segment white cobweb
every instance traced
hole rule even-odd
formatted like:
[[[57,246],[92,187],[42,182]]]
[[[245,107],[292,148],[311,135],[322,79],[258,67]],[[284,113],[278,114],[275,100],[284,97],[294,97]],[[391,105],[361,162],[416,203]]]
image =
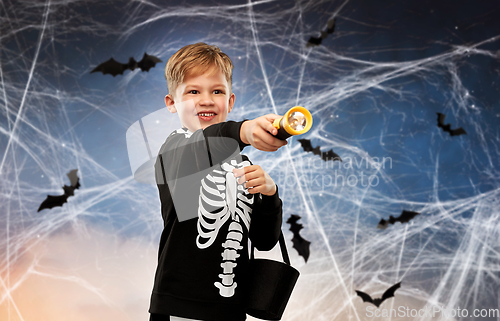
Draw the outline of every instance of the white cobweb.
[[[162,69],[168,58],[183,45],[200,41],[218,45],[235,63],[233,78],[236,106],[229,116],[231,120],[251,119],[267,113],[282,114],[295,104],[308,108],[314,116],[314,127],[303,137],[292,138],[284,149],[272,154],[246,148],[244,152],[271,175],[277,184],[284,204],[284,222],[292,214],[301,215],[302,236],[313,243],[307,264],[292,247],[289,225],[282,224],[293,265],[302,273],[282,320],[371,320],[368,307],[354,291],[361,290],[379,298],[390,285],[402,282],[394,298],[384,302],[380,309],[397,309],[400,314],[386,319],[406,319],[411,310],[447,308],[451,319],[469,319],[475,309],[496,309],[499,305],[500,227],[499,122],[500,28],[492,23],[488,11],[471,16],[464,26],[434,31],[401,40],[398,34],[408,16],[401,13],[386,21],[380,12],[393,10],[397,0],[369,13],[363,3],[352,1],[227,1],[170,3],[142,1],[2,1],[0,19],[0,320],[77,320],[146,320],[162,223],[156,186],[137,183],[130,172],[125,135],[135,121],[164,107],[163,98],[167,91]],[[125,63],[131,55],[138,61],[145,51],[164,60],[147,73],[136,69],[114,77],[89,71],[111,57]],[[70,185],[65,173],[77,168],[81,186],[64,206],[36,212],[46,195],[63,194],[62,185]],[[298,138],[310,139],[313,147],[320,146],[323,152],[333,149],[344,162],[326,162],[300,148]],[[375,228],[380,219],[399,215],[403,209],[421,213],[408,224],[395,223],[384,230]],[[337,27],[318,47],[306,47],[307,39],[324,29],[329,19],[336,17]],[[452,128],[463,127],[468,135],[452,137],[437,127],[436,112],[445,113]],[[480,28],[491,30],[466,41],[459,36],[461,29]],[[416,320],[446,319],[442,313],[435,317],[410,315]],[[453,317],[457,309],[467,309],[468,318],[463,314]]]

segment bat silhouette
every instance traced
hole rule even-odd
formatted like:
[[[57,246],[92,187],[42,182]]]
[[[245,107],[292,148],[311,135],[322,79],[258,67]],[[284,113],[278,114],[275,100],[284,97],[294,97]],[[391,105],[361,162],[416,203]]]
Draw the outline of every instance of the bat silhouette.
[[[64,194],[62,195],[48,195],[46,199],[42,202],[37,212],[47,208],[50,209],[57,206],[63,206],[63,204],[67,202],[68,197],[74,195],[74,190],[80,187],[79,179],[77,175],[77,169],[75,169],[70,171],[67,175],[70,181],[70,186],[65,185],[63,186]]]
[[[125,64],[118,62],[112,58],[105,62],[100,64],[90,72],[92,73],[97,72],[101,72],[104,74],[110,74],[114,77],[119,74],[123,75],[123,72],[128,69],[133,70],[140,68],[142,72],[147,71],[148,73],[151,68],[155,67],[156,63],[163,61],[154,56],[144,53],[143,58],[138,62],[132,57],[129,58],[129,62]]]
[[[420,214],[421,213],[409,211],[403,210],[401,215],[395,218],[391,214],[390,217],[387,221],[383,219],[381,219],[377,227],[377,228],[381,229],[385,229],[387,228],[389,224],[393,224],[396,222],[406,223],[408,222],[416,216]]]
[[[381,298],[371,299],[373,298],[369,295],[361,291],[356,290],[357,295],[362,298],[363,302],[370,302],[376,306],[378,308],[381,304],[384,301],[389,298],[394,297],[394,294],[397,289],[401,287],[401,282],[400,282],[396,284],[395,284],[385,291]]]
[[[332,19],[328,20],[327,25],[327,29],[322,31],[320,37],[313,37],[311,36],[306,45],[306,47],[317,46],[321,44],[323,39],[327,38],[328,34],[334,33],[336,20],[335,18]]]
[[[448,132],[450,135],[451,136],[458,136],[463,134],[467,134],[465,130],[461,127],[453,130],[451,128],[451,124],[446,124],[445,126],[444,121],[446,116],[445,115],[441,113],[437,113],[438,117],[437,122],[438,120],[438,127],[443,129],[444,132]]]
[[[318,146],[314,148],[312,146],[310,140],[306,139],[301,139],[297,140],[299,141],[304,151],[308,152],[312,152],[315,155],[319,155],[324,161],[333,160],[333,161],[337,160],[342,161],[342,160],[339,155],[338,155],[332,150],[331,150],[327,152],[322,152],[320,151],[320,147]]]
[[[306,263],[310,254],[310,249],[309,247],[311,243],[300,236],[300,231],[303,227],[303,225],[296,222],[302,218],[298,215],[292,214],[286,223],[290,224],[290,230],[293,234],[292,242],[294,247],[298,252],[298,254],[302,256],[305,259]]]

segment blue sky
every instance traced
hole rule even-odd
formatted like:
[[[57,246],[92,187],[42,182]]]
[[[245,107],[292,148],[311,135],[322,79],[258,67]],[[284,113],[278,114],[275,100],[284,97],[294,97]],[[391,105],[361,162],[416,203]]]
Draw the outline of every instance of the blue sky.
[[[119,244],[137,240],[149,257],[143,268],[153,274],[155,253],[162,226],[156,186],[141,184],[133,179],[127,152],[126,132],[136,121],[164,107],[163,98],[168,92],[163,72],[167,59],[183,45],[200,41],[217,45],[234,60],[233,89],[236,95],[235,109],[228,115],[231,120],[251,119],[267,113],[284,114],[291,106],[302,105],[312,112],[315,126],[303,137],[291,138],[287,147],[273,154],[256,151],[248,146],[244,151],[254,163],[261,164],[278,183],[284,204],[284,217],[298,213],[302,219],[304,237],[312,242],[310,261],[306,265],[289,244],[292,262],[301,271],[303,282],[292,298],[293,306],[308,306],[307,313],[291,307],[286,320],[330,320],[340,315],[323,305],[333,299],[340,314],[364,319],[364,306],[355,295],[356,288],[380,293],[391,284],[402,281],[401,295],[393,304],[432,305],[475,308],[498,307],[499,293],[489,286],[498,282],[500,150],[500,41],[499,4],[494,1],[464,1],[210,1],[159,2],[85,1],[2,4],[0,64],[0,149],[1,153],[0,238],[3,286],[0,307],[9,320],[30,319],[25,309],[15,313],[16,300],[23,294],[14,284],[26,284],[22,291],[35,291],[25,279],[41,275],[52,267],[28,256],[32,248],[53,244],[65,244],[60,235],[85,239],[112,235],[116,241],[105,240],[85,262],[55,271],[53,277],[72,276],[82,281],[68,301],[77,302],[78,293],[86,293],[105,277],[97,272],[88,277],[77,272],[97,262],[125,262],[141,252],[130,248],[120,251]],[[141,58],[145,51],[164,60],[148,72],[128,71],[115,77],[89,71],[111,57],[122,62]],[[153,280],[144,279],[140,290],[117,282],[109,291],[90,297],[118,314],[121,299],[109,294],[119,288],[124,292],[141,292],[136,314],[146,319],[149,290]],[[63,207],[35,212],[47,194],[62,194],[62,184],[69,184],[66,173],[78,167],[81,186]],[[316,156],[302,150],[297,140],[306,137],[324,151],[332,149],[346,161],[341,165],[318,162],[316,167],[305,166]],[[383,231],[375,228],[380,219],[399,215],[403,209],[421,212],[410,224],[396,224]],[[307,40],[326,28],[328,19],[336,17],[336,29],[318,47],[306,47]],[[463,127],[468,135],[452,137],[437,127],[437,112],[444,113],[452,128]],[[348,166],[348,160],[365,163],[386,157],[393,162],[384,168]],[[336,175],[356,178],[356,184],[332,185],[329,180]],[[377,178],[377,186],[361,186],[361,174]],[[68,253],[79,252],[85,242],[77,242],[67,248]],[[23,257],[33,269],[21,270]],[[282,224],[287,239],[292,239],[286,223]],[[165,137],[174,129],[165,126]]]

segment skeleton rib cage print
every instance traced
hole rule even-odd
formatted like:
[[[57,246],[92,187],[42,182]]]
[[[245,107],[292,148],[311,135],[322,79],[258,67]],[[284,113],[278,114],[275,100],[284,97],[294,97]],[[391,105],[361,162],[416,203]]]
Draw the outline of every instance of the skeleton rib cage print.
[[[224,162],[219,169],[215,169],[202,180],[200,190],[197,227],[198,231],[198,236],[196,242],[198,248],[203,249],[211,246],[214,242],[221,227],[229,220],[229,227],[225,242],[222,245],[221,262],[222,272],[218,275],[221,281],[213,283],[219,290],[219,294],[224,297],[233,297],[237,284],[234,280],[235,275],[232,270],[237,266],[236,259],[241,255],[237,252],[242,249],[241,241],[243,238],[243,228],[249,230],[253,199],[253,195],[249,194],[247,189],[238,183],[232,172],[234,168],[240,168],[251,165],[250,161],[245,161],[238,163],[231,159],[230,163]]]

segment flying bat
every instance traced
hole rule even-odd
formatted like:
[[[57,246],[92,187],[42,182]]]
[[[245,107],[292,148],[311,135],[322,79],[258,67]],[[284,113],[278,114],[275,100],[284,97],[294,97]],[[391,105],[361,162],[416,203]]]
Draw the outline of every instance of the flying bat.
[[[321,36],[319,37],[313,37],[311,36],[306,45],[306,47],[317,46],[321,44],[323,39],[327,38],[327,36],[335,31],[335,26],[336,20],[337,19],[333,18],[327,21],[327,29],[322,31],[321,32]]]
[[[321,44],[323,38],[319,37],[315,37],[311,36],[308,41],[306,45],[306,47],[317,46]]]
[[[144,53],[143,58],[138,62],[132,57],[129,58],[129,62],[124,64],[118,62],[112,58],[105,62],[100,64],[90,72],[92,73],[97,72],[101,72],[104,74],[110,74],[114,77],[119,74],[122,75],[124,71],[128,69],[133,70],[140,68],[142,72],[147,71],[148,73],[151,68],[155,67],[156,63],[162,62],[163,61],[154,56]]]
[[[64,194],[62,195],[47,195],[47,197],[41,204],[37,212],[47,208],[50,209],[57,206],[63,206],[63,204],[67,202],[68,197],[74,195],[74,190],[80,187],[79,179],[77,175],[77,169],[75,169],[70,171],[67,175],[70,181],[70,186],[65,185],[63,186]]]
[[[67,173],[67,175],[70,181],[70,186],[74,187],[75,189],[79,189],[80,185],[79,180],[79,176],[78,178],[77,173],[78,169],[74,169]]]
[[[290,224],[290,230],[293,234],[292,242],[294,247],[298,252],[298,254],[302,256],[305,259],[306,263],[310,254],[310,249],[309,247],[311,243],[303,238],[300,234],[300,231],[303,227],[303,225],[296,222],[302,218],[298,215],[292,214],[286,223]]]
[[[389,298],[394,297],[394,294],[397,289],[401,287],[401,282],[400,282],[396,284],[395,284],[385,291],[381,298],[371,299],[373,298],[369,295],[361,291],[356,290],[357,295],[362,298],[363,302],[370,302],[376,306],[378,308],[381,304],[384,301]]]
[[[443,129],[444,132],[448,132],[450,135],[451,136],[458,136],[463,134],[467,134],[465,130],[461,127],[453,130],[451,128],[451,124],[446,124],[445,126],[444,121],[446,116],[445,115],[441,113],[437,113],[438,117],[437,122],[438,120],[438,127]]]
[[[385,229],[387,228],[389,224],[393,224],[396,222],[406,223],[408,222],[416,216],[420,214],[421,213],[416,212],[403,210],[401,215],[395,218],[394,218],[391,214],[389,219],[387,220],[381,219],[377,227],[377,228],[381,229]]]
[[[303,149],[307,152],[311,152],[315,155],[319,155],[324,161],[333,160],[333,161],[337,160],[342,161],[342,160],[339,155],[338,155],[332,150],[331,150],[327,152],[321,152],[320,147],[318,146],[314,148],[312,146],[310,140],[306,139],[300,139],[297,141],[299,141]]]

